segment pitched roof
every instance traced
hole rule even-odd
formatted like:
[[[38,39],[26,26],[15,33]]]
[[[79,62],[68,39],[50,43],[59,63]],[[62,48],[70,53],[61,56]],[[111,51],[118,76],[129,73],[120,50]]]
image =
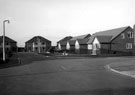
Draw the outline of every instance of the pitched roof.
[[[75,41],[77,40],[70,40],[69,43],[71,45],[75,45]]]
[[[83,35],[77,36],[76,36],[71,39],[71,40],[84,39],[88,38],[92,35],[88,34]]]
[[[109,30],[98,32],[92,35],[90,38],[88,42],[90,45],[92,43],[95,37],[98,37],[96,38],[100,41],[98,42],[104,43],[108,43],[118,36],[118,35],[131,26],[125,26],[127,27],[123,27]]]
[[[5,42],[16,43],[18,43],[16,41],[6,36],[5,37]],[[0,43],[3,42],[3,36],[0,36]]]
[[[42,42],[46,41],[51,42],[51,41],[41,36],[34,36],[34,37],[24,43],[30,43],[38,41],[36,40],[39,39],[40,39],[41,43]]]
[[[93,34],[89,39],[87,43],[88,44],[92,44],[93,41],[95,37]]]
[[[80,45],[88,44],[86,43],[90,40],[88,39],[79,39],[77,40]]]
[[[122,27],[109,30],[107,30],[95,33],[94,35],[97,36],[112,36],[112,37],[111,41],[113,39],[125,30],[129,27],[131,26],[125,26],[127,27]]]
[[[65,37],[57,42],[57,43],[63,41],[68,41],[73,38],[71,37],[73,36],[67,36]]]
[[[96,36],[98,40],[102,43],[109,43],[111,41],[112,37],[113,36]]]
[[[67,41],[60,41],[60,43],[59,41],[60,45],[66,45],[67,43]]]

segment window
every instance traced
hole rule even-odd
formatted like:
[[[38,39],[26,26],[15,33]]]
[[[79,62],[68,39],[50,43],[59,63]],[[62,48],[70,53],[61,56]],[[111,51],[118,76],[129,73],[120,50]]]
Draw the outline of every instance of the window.
[[[128,32],[128,38],[133,38],[133,32]]]
[[[88,44],[88,50],[91,50],[92,48],[92,44]]]
[[[36,50],[38,50],[37,46],[35,49]]]
[[[125,34],[123,32],[121,35],[121,39],[125,39]]]
[[[6,43],[6,45],[9,45],[9,43]]]
[[[132,49],[132,43],[126,43],[126,49]]]

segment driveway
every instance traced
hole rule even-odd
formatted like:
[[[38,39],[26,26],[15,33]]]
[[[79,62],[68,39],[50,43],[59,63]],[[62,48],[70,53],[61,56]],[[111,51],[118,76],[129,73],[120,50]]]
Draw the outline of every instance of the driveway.
[[[124,57],[117,57],[97,58],[84,58],[79,57],[81,58],[69,59],[57,59],[53,60],[35,61],[33,63],[25,65],[10,68],[0,69],[0,95],[83,95],[134,95],[135,93],[135,79],[125,76],[114,73],[110,71],[107,71],[104,66],[113,62],[122,62],[130,60],[134,60],[134,57],[130,58]]]

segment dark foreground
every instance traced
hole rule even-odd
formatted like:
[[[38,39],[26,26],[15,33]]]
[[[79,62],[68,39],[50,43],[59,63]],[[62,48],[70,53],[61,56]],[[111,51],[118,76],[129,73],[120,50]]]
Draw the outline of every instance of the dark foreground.
[[[17,56],[19,56],[21,60],[21,64],[14,67],[0,69],[0,95],[135,95],[135,79],[125,76],[114,73],[110,71],[106,70],[104,66],[113,62],[127,62],[131,60],[134,60],[134,57],[116,57],[96,58],[83,57],[73,58],[47,58],[43,56],[34,54],[24,53],[22,53]]]

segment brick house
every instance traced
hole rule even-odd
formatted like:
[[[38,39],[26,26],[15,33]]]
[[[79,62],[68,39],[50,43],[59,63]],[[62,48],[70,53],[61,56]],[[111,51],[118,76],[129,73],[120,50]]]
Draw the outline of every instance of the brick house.
[[[10,38],[6,36],[5,37],[5,52],[17,52],[17,42]],[[2,51],[3,45],[3,36],[0,36],[0,51]]]
[[[84,35],[77,36],[73,37],[69,42],[68,40],[66,47],[68,47],[68,50],[72,53],[79,53],[84,54],[82,53],[87,53],[87,44],[88,40],[91,35],[90,34],[86,34]]]
[[[51,41],[50,41],[47,39],[43,37],[39,36],[34,36],[33,38],[25,42],[25,48],[27,52],[39,52],[37,53],[46,52],[51,46]]]
[[[6,59],[10,57],[11,57],[14,52],[17,52],[17,42],[10,38],[6,36],[5,37],[5,51]],[[0,61],[2,59],[3,53],[3,36],[0,36]]]
[[[65,37],[59,41],[57,43],[57,49],[60,50],[65,51],[66,49],[66,45],[69,40],[72,39],[72,36],[67,36]]]
[[[76,40],[69,40],[67,43],[66,47],[70,46],[69,47],[67,50],[71,53],[75,53],[75,44]],[[69,45],[68,46],[68,44],[69,44]]]
[[[92,35],[88,42],[88,46],[89,52],[90,50],[93,55],[104,54],[133,54],[134,52],[134,34],[133,29],[129,26],[125,26],[127,27],[123,27],[109,30],[98,32]]]
[[[86,43],[90,40],[88,38],[86,39],[80,39],[76,40],[75,44],[76,52],[77,53],[83,54],[87,54],[88,52],[88,47],[87,49],[88,44]]]

